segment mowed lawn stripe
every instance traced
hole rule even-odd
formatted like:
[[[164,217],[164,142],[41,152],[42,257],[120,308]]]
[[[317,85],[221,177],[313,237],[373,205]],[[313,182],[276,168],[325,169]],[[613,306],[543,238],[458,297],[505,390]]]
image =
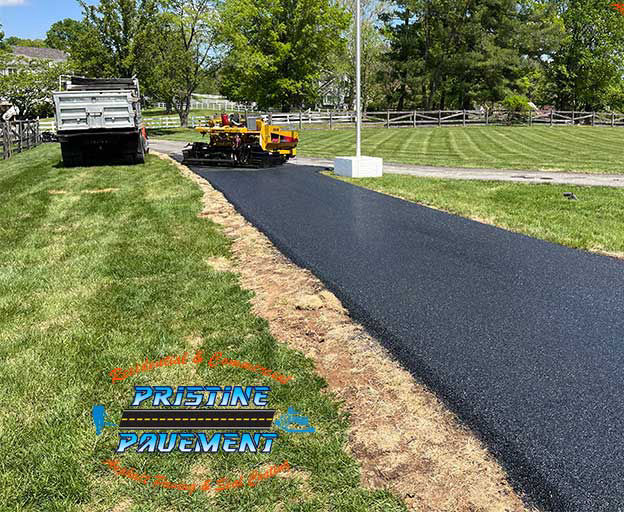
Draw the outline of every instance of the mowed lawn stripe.
[[[394,130],[392,130],[385,133],[379,133],[376,137],[367,140],[367,149],[373,152],[386,153],[396,151],[397,146],[402,140]]]
[[[465,144],[471,148],[471,152],[478,153],[480,156],[479,160],[489,157],[489,154],[484,151],[481,146],[481,137],[473,137],[474,133],[469,130],[463,130],[462,133]]]
[[[403,139],[398,148],[398,153],[405,154],[411,152],[422,153],[423,140],[416,142],[416,138],[413,130],[409,130],[406,135]]]
[[[489,155],[489,159],[480,161],[483,162],[493,161],[498,163],[505,155],[515,156],[515,152],[509,150],[506,140],[498,135],[496,131],[493,130],[489,132],[479,132],[473,136],[480,138],[483,142],[489,146],[489,151],[483,151]],[[478,165],[478,163],[474,165]]]
[[[462,134],[457,132],[457,130],[452,130],[454,131],[449,131],[449,144],[453,154],[459,158],[463,160],[467,160],[468,159],[465,153],[461,150],[460,146],[457,142],[458,135],[460,138]],[[473,155],[472,152],[468,151],[472,159]]]
[[[552,161],[556,160],[558,157],[564,142],[561,137],[556,134],[543,133],[541,134],[525,130],[521,136],[530,143],[533,150],[531,157],[536,163]]]
[[[518,132],[512,134],[503,128],[497,128],[496,137],[500,139],[505,150],[513,156],[524,157],[533,155],[534,151],[531,145],[527,143],[524,137],[516,136],[513,136],[521,134]]]
[[[607,133],[608,137],[604,138],[588,137],[589,134],[585,131],[577,131],[571,130],[566,137],[565,142],[569,143],[571,147],[587,149],[587,145],[591,145],[593,149],[599,149],[604,151],[603,156],[609,156],[616,157],[612,152],[613,144],[620,143],[619,139],[613,140],[611,136],[611,129],[608,129]],[[602,131],[598,133],[605,134],[605,128],[596,128]]]
[[[391,162],[436,166],[560,170],[575,172],[606,173],[618,174],[623,173],[618,150],[621,131],[617,128],[610,128],[583,126],[540,126],[526,127],[471,126],[467,127],[363,128],[364,150],[371,156],[380,156]],[[351,154],[354,146],[354,133],[352,129],[346,133],[337,130],[305,131],[301,133],[299,151],[300,156],[314,156],[332,158],[337,155]]]

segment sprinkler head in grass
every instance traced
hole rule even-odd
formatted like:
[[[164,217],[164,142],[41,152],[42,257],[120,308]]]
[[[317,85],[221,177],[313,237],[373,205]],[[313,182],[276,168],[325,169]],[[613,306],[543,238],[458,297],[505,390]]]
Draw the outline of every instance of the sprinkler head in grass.
[[[565,197],[569,200],[578,200],[577,196],[574,193],[570,192],[564,192],[564,197]]]

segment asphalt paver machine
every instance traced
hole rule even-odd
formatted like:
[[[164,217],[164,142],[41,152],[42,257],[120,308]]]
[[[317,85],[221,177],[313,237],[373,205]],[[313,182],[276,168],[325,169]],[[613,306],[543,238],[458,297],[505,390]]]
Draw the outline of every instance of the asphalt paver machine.
[[[230,115],[222,114],[218,118],[209,120],[208,125],[196,128],[197,132],[209,137],[208,141],[190,143],[183,152],[184,163],[194,165],[260,168],[281,165],[296,155],[296,149],[299,139],[299,132],[281,129],[281,127],[267,124],[262,118],[249,116],[242,118],[237,114]]]

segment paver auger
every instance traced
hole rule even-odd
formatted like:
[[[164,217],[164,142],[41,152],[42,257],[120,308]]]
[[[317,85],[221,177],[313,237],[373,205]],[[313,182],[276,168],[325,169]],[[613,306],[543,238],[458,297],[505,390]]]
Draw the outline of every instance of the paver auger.
[[[298,142],[298,132],[285,130],[277,126],[266,124],[262,119],[254,117],[248,117],[242,121],[236,113],[231,116],[223,113],[219,120],[209,120],[208,126],[195,128],[198,132],[209,136],[209,142],[197,142],[189,144],[183,151],[184,163],[197,165],[243,167],[266,167],[284,164],[289,159],[296,156],[296,149]]]

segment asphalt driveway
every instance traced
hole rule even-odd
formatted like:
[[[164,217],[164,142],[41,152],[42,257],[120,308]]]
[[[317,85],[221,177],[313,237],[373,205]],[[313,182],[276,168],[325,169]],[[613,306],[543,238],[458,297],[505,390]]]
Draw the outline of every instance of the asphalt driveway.
[[[393,198],[321,175],[318,167],[287,165],[278,169],[248,171],[193,169],[220,190],[247,219],[263,231],[294,262],[311,270],[341,299],[350,312],[386,345],[415,376],[431,386],[483,439],[504,464],[514,482],[547,510],[574,511],[624,511],[624,262],[552,244]]]

